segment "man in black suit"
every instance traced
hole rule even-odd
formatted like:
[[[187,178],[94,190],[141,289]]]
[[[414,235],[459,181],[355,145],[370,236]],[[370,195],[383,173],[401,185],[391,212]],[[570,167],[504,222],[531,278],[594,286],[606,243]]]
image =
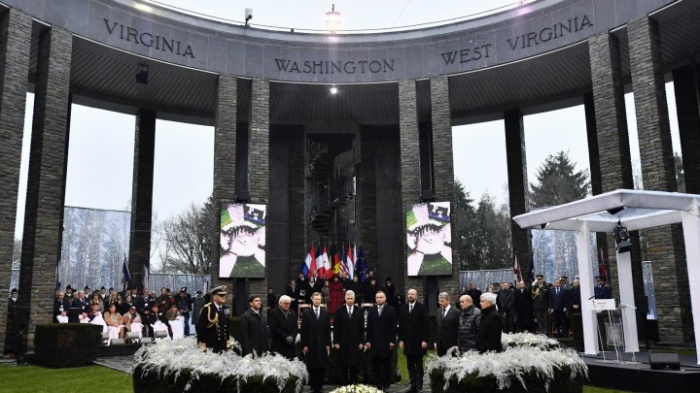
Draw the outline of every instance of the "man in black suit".
[[[407,303],[401,307],[398,320],[399,324],[398,332],[400,349],[403,349],[407,360],[407,364],[410,380],[410,388],[409,392],[415,393],[422,392],[424,371],[423,368],[423,356],[425,356],[428,345],[429,337],[429,325],[427,308],[422,304],[417,301],[417,290],[412,288],[407,291]]]
[[[71,304],[71,311],[69,314],[69,320],[71,323],[75,323],[79,322],[79,316],[83,313],[87,315],[90,311],[91,307],[89,306],[89,302],[87,301],[86,296],[84,291],[79,291],[79,295],[78,299],[74,299]]]
[[[321,294],[317,292],[311,296],[312,307],[305,310],[302,317],[301,332],[301,337],[302,349],[309,376],[309,384],[311,389],[311,393],[323,393],[323,385],[325,368],[330,350],[331,342],[330,312],[320,307],[321,301]]]
[[[367,324],[367,340],[366,347],[370,350],[373,357],[374,378],[377,389],[387,392],[391,384],[391,359],[395,345],[395,340],[397,332],[397,317],[395,309],[387,304],[386,294],[382,291],[378,291],[375,296],[375,306],[369,309]]]
[[[52,323],[58,323],[57,316],[65,312],[67,314],[70,309],[70,301],[65,298],[64,292],[59,291],[56,298],[55,298],[53,310],[53,314]]]
[[[435,346],[438,356],[444,356],[449,348],[458,345],[458,338],[459,320],[460,312],[450,305],[450,298],[448,292],[441,292],[438,297],[439,304],[440,306],[436,312],[437,328],[436,341]]]
[[[240,324],[241,336],[242,355],[260,356],[269,351],[268,350],[267,323],[262,311],[262,296],[254,294],[249,297],[249,304],[250,308],[242,315]]]
[[[295,311],[291,309],[292,299],[286,295],[282,295],[279,300],[278,306],[269,311],[269,316],[268,323],[271,335],[271,345],[270,350],[280,354],[290,360],[296,357],[294,342],[298,330],[297,321],[297,315]]]
[[[465,293],[468,295],[472,298],[473,302],[474,302],[478,303],[474,305],[476,307],[480,309],[479,301],[482,291],[479,290],[476,285],[475,282],[471,282],[468,291]]]
[[[203,350],[210,348],[216,353],[226,350],[231,348],[228,331],[228,319],[224,312],[224,306],[227,294],[226,290],[226,286],[219,286],[210,291],[212,302],[204,305],[200,314],[196,327],[197,339],[199,347]],[[151,314],[148,319],[150,324],[151,318],[157,320],[157,312],[158,305],[154,304]]]
[[[334,347],[337,352],[337,360],[340,372],[340,382],[341,386],[351,385],[357,383],[358,369],[360,362],[360,352],[363,348],[364,334],[364,316],[362,310],[358,307],[354,307],[355,293],[351,290],[347,290],[345,294],[345,304],[340,306],[335,312],[334,327]]]
[[[554,324],[553,329],[558,337],[564,337],[565,332],[568,332],[566,322],[565,314],[567,310],[567,304],[566,291],[560,286],[560,279],[554,280],[554,286],[549,291],[549,310],[550,314],[553,314],[553,318]]]

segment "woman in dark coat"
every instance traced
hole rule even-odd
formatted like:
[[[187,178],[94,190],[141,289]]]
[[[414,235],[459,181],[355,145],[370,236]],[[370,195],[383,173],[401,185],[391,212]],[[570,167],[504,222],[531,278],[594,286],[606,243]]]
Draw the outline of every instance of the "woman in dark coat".
[[[329,291],[330,295],[330,303],[328,307],[332,315],[343,304],[344,288],[337,275],[334,275],[331,283]]]
[[[479,352],[482,353],[489,351],[502,352],[503,350],[501,340],[503,325],[502,320],[495,307],[497,295],[490,293],[481,294],[481,320],[478,331],[476,341],[476,345]]]

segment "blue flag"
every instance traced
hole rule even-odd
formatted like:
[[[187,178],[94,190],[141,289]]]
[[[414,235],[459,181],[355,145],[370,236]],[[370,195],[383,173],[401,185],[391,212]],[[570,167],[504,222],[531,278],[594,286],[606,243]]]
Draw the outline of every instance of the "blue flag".
[[[528,282],[531,283],[535,281],[534,265],[534,253],[531,253],[530,258],[530,265],[528,273]]]
[[[356,270],[356,275],[359,275],[359,282],[363,282],[367,279],[368,271],[365,258],[364,253],[362,246],[361,245],[357,253]]]
[[[122,270],[122,281],[123,289],[124,291],[131,280],[130,274],[128,266],[127,257],[125,253],[124,258]]]

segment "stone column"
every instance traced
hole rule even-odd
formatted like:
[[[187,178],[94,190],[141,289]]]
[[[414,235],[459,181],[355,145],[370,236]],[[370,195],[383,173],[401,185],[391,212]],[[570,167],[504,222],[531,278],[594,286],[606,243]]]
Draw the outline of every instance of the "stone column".
[[[618,39],[609,33],[603,33],[589,39],[589,54],[592,73],[593,107],[596,123],[598,168],[596,170],[600,175],[600,194],[618,189],[633,189],[633,182],[625,106],[621,60]],[[609,267],[609,278],[616,279],[615,243],[611,234],[600,234],[596,236],[599,241],[598,246],[605,251]],[[593,147],[589,138],[589,150]],[[591,168],[595,164],[591,160]]]
[[[618,189],[634,189],[624,96],[624,91],[619,44],[618,39],[607,33],[603,33],[589,39],[589,53],[592,73],[593,105],[587,104],[586,109],[589,148],[591,160],[591,178],[593,194],[609,192]],[[617,266],[615,244],[612,234],[597,233],[598,252],[604,251],[613,290],[617,295]],[[633,247],[632,252],[633,269],[632,273],[635,296],[638,298],[644,295],[640,247]],[[645,329],[645,316],[640,305],[637,316],[638,333],[642,339]],[[639,244],[639,232],[634,231],[629,234],[634,244]],[[591,114],[595,119],[595,124],[589,121]]]
[[[223,203],[236,202],[236,168],[237,112],[237,77],[223,74],[219,76],[217,90],[217,104],[215,124],[213,203],[215,210],[220,210]],[[230,306],[232,303],[235,279],[219,278],[220,246],[217,246],[211,258],[213,262],[211,268],[212,288],[223,284],[228,287]],[[216,240],[220,235],[220,221],[215,219],[212,229]]]
[[[433,180],[435,197],[437,201],[449,201],[453,203],[453,207],[454,182],[451,115],[449,97],[449,80],[447,76],[441,76],[430,79],[432,136],[433,154]],[[459,257],[456,251],[458,243],[457,237],[452,237],[452,277],[439,279],[440,291],[449,291],[451,295],[458,295],[460,287],[459,282]],[[414,154],[420,154],[417,150]]]
[[[519,109],[504,111],[505,132],[508,180],[510,215],[514,217],[529,211],[529,185],[527,175],[526,153],[523,116]],[[520,228],[515,221],[511,220],[511,234],[513,250],[518,252],[522,272],[528,271],[531,263],[532,248],[529,230]]]
[[[9,298],[8,289],[10,285],[16,220],[16,215],[23,133],[32,26],[32,17],[11,7],[0,16],[0,141],[0,180],[0,251],[0,355],[4,352],[8,302],[4,300]]]
[[[417,105],[416,80],[404,80],[399,82],[398,96],[399,102],[399,128],[400,150],[402,219],[405,221],[408,206],[419,202],[421,189],[419,152],[420,148]],[[415,287],[422,298],[424,291],[424,279],[420,277],[416,278],[407,276],[407,246],[403,244],[403,262],[406,290],[410,287]],[[405,223],[402,227],[402,239],[406,238]]]
[[[251,203],[268,204],[269,196],[269,143],[270,133],[269,128],[270,110],[269,106],[270,98],[270,86],[268,80],[253,79],[251,91],[251,112],[249,126],[249,137],[248,150],[250,199]],[[262,296],[263,307],[267,306],[267,275],[273,272],[266,267],[266,277],[261,279],[250,279],[249,284],[250,294],[258,294]],[[268,247],[275,243],[270,243],[271,239],[267,238]]]
[[[129,252],[129,268],[131,279],[129,285],[139,287],[139,294],[142,287],[148,287],[148,282],[144,282],[145,276],[144,271],[146,262],[150,257],[152,218],[152,209],[154,170],[155,137],[156,129],[156,111],[141,108],[136,115],[132,187],[131,210],[131,222]]]
[[[293,279],[297,278],[301,264],[305,257],[309,246],[305,239],[306,232],[305,219],[305,194],[304,190],[305,174],[304,154],[305,150],[304,128],[300,126],[294,130],[289,137],[290,143],[287,147],[290,151],[289,165],[290,187],[289,207],[290,211],[289,215],[290,255],[287,279],[282,289],[286,292],[286,288],[289,284],[289,279]]]
[[[700,194],[700,157],[698,153],[700,149],[700,80],[698,76],[699,68],[695,66],[687,66],[673,70],[673,77],[681,145],[685,183],[685,193]]]
[[[378,274],[378,262],[377,257],[378,253],[377,234],[377,206],[376,201],[377,197],[376,186],[376,166],[375,168],[377,136],[374,128],[366,126],[361,129],[361,163],[357,172],[358,186],[358,194],[361,198],[359,203],[362,213],[361,215],[362,219],[360,229],[363,249],[368,270],[373,270]]]
[[[70,76],[72,45],[72,34],[64,29],[53,27],[40,33],[35,86],[35,96],[25,218],[20,276],[20,288],[23,300],[22,308],[29,320],[26,338],[28,349],[32,350],[36,324],[51,322],[56,275],[56,265],[60,256],[60,221],[62,217],[66,163]]]
[[[628,23],[628,33],[632,82],[635,95],[635,102],[644,188],[650,190],[676,191],[677,187],[669,121],[666,100],[664,74],[658,24],[651,19],[645,16]],[[662,342],[682,343],[692,339],[692,316],[688,295],[689,287],[681,227],[677,224],[649,229],[647,235],[654,279],[660,338]]]

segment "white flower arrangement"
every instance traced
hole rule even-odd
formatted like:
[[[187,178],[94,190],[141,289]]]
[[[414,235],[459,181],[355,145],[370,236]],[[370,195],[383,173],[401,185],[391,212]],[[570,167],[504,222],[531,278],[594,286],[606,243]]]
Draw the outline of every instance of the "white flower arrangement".
[[[544,381],[546,390],[554,378],[555,369],[560,370],[565,367],[569,368],[571,372],[570,377],[573,381],[577,376],[587,376],[587,366],[574,350],[558,348],[549,350],[542,350],[538,347],[511,347],[507,351],[499,353],[489,352],[480,354],[472,350],[457,357],[457,348],[450,349],[446,356],[440,357],[430,355],[427,362],[427,371],[429,375],[435,370],[442,370],[444,374],[444,389],[448,389],[451,377],[456,377],[458,382],[472,373],[481,377],[489,375],[495,377],[499,389],[509,388],[513,379],[517,379],[526,390],[524,375],[531,373]]]
[[[231,377],[236,377],[239,383],[237,391],[241,392],[240,381],[245,381],[253,377],[262,377],[263,381],[273,379],[281,391],[291,377],[296,377],[296,392],[300,393],[308,379],[308,374],[305,364],[297,359],[289,360],[280,355],[266,355],[253,358],[240,356],[233,351],[228,351],[217,354],[213,353],[210,349],[204,352],[199,348],[195,338],[192,337],[174,341],[166,340],[150,346],[144,346],[139,349],[134,356],[135,361],[132,371],[138,366],[142,367],[145,374],[154,372],[160,375],[165,374],[174,374],[177,380],[181,371],[187,369],[192,373],[187,385],[188,389],[191,381],[198,379],[202,375],[216,375],[222,380]]]
[[[559,342],[556,340],[543,335],[538,335],[527,333],[505,334],[504,332],[501,339],[503,349],[507,350],[514,347],[535,347],[545,351],[558,348],[560,347]]]
[[[382,391],[370,386],[359,384],[361,385],[353,385],[345,386],[334,390],[330,393],[382,393]]]

